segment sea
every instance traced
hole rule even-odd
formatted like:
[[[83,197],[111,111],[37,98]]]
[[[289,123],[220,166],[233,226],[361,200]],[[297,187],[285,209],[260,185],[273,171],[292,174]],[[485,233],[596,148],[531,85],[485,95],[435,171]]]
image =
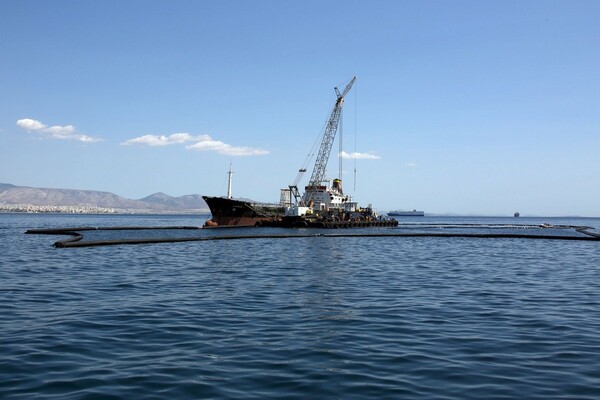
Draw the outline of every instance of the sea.
[[[600,241],[553,240],[516,238],[337,236],[280,237],[307,230],[263,228],[195,230],[194,236],[245,234],[245,239],[69,248],[55,248],[53,243],[68,236],[24,234],[29,229],[77,227],[133,227],[201,226],[208,215],[122,215],[0,214],[0,399],[600,399]],[[501,230],[503,224],[590,226],[600,233],[599,218],[557,218],[443,217],[427,216],[400,219],[405,228],[367,228],[370,233],[406,230],[425,223],[439,230],[451,225]],[[117,230],[91,233],[108,240],[133,233]],[[271,237],[251,238],[266,231],[278,234]]]

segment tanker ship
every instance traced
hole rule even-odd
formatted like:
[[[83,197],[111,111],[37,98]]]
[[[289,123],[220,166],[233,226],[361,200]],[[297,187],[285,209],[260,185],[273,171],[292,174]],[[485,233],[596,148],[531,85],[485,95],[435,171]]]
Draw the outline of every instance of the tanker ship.
[[[218,197],[202,196],[211,211],[212,218],[205,223],[205,227],[226,226],[260,226],[264,223],[278,220],[285,215],[285,206],[278,204],[262,203],[239,199],[232,198],[232,172],[230,164],[227,194],[227,197]]]

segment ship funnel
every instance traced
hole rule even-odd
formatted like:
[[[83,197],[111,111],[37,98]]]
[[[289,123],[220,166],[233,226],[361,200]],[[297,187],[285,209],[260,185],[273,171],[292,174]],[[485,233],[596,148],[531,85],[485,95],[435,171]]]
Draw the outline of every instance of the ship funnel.
[[[342,187],[342,183],[341,179],[337,179],[337,178],[333,180],[332,188],[337,190],[341,193],[343,193]]]

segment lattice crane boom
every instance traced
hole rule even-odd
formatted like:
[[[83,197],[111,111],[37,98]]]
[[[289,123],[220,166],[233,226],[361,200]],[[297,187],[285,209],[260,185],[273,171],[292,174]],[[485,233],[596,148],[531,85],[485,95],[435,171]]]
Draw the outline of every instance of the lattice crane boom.
[[[328,161],[339,124],[344,98],[354,84],[356,77],[353,77],[341,93],[336,86],[335,90],[337,98],[326,126],[322,141],[315,163],[314,167],[308,186],[311,187],[320,185],[323,181],[325,174]],[[310,196],[309,191],[304,194]]]

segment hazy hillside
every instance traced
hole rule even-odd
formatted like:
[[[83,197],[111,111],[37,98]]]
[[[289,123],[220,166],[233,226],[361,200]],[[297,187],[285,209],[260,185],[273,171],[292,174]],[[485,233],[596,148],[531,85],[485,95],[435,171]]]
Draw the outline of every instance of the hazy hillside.
[[[191,209],[208,208],[201,195],[196,194],[180,196],[181,197],[173,197],[161,192],[159,192],[138,200],[140,201],[175,209]]]
[[[139,200],[128,199],[109,192],[85,190],[40,188],[24,187],[0,183],[0,204],[24,204],[38,206],[69,206],[82,207],[86,206],[118,209],[167,211],[172,212],[176,211],[207,210],[207,206],[200,195],[189,195],[178,197],[173,197],[163,193],[157,193]]]

